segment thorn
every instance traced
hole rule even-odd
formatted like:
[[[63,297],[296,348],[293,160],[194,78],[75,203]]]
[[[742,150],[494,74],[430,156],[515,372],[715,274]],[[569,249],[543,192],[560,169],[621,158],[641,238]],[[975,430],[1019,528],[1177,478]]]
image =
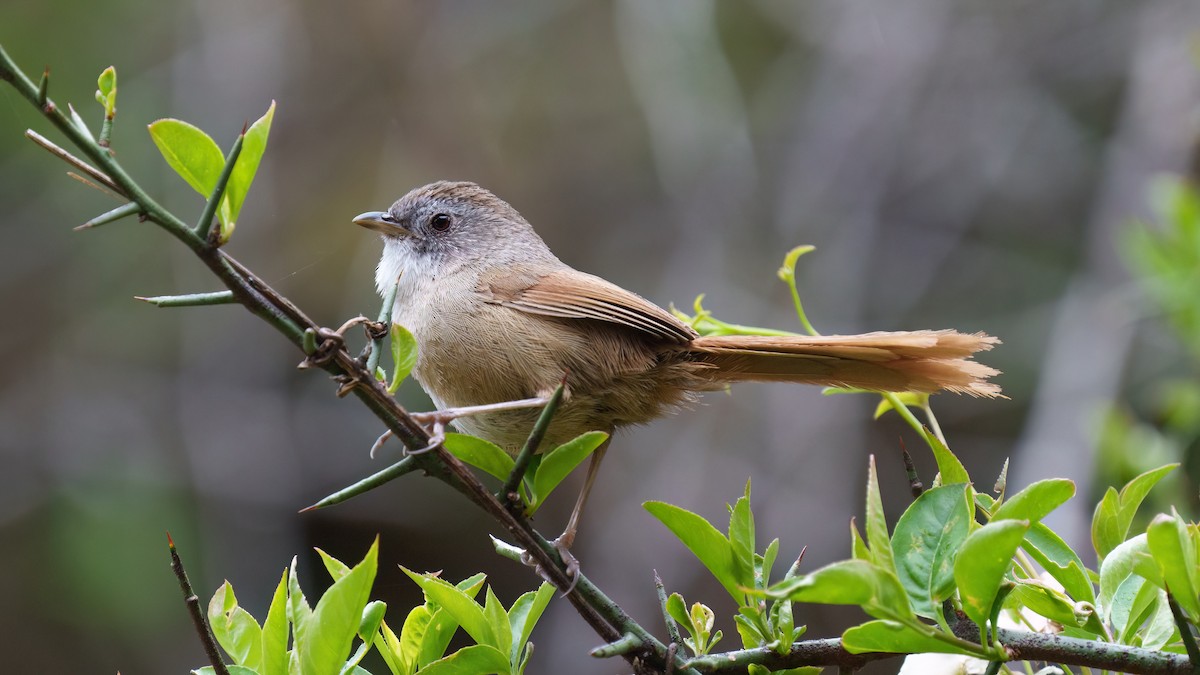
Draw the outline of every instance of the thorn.
[[[170,550],[174,551],[176,547],[172,537],[168,530],[166,534]]]
[[[48,86],[48,81],[50,73],[50,69],[48,65],[44,69],[43,74],[39,83],[39,87],[37,97],[37,105],[40,107],[45,107],[47,102]]]
[[[244,123],[241,133],[241,137],[242,135],[244,137],[248,130],[249,124],[248,118]]]
[[[319,504],[314,504],[301,509],[296,513],[300,514],[307,513],[319,509]]]

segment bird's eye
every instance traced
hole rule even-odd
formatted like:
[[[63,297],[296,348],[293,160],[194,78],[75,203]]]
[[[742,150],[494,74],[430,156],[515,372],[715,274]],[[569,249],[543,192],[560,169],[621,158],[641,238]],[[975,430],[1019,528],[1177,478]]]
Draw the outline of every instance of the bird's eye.
[[[448,214],[442,213],[434,214],[430,219],[430,226],[436,231],[443,232],[449,229],[452,223],[452,219]]]

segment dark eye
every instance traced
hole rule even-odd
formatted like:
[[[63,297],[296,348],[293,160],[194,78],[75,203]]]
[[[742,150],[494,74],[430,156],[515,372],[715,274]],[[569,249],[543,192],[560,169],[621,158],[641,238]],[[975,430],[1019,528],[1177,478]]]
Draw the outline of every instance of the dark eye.
[[[449,229],[452,223],[452,219],[448,214],[442,213],[434,214],[430,219],[430,226],[436,231],[443,232]]]

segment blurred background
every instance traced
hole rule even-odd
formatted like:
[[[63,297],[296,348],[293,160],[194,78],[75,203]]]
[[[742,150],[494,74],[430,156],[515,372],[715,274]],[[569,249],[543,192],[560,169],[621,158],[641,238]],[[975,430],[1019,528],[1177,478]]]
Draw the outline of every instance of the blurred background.
[[[129,172],[190,222],[203,203],[164,163],[144,127],[161,116],[191,120],[227,147],[245,123],[279,102],[267,153],[228,250],[326,326],[379,307],[371,282],[380,242],[349,220],[435,178],[476,180],[516,206],[565,262],[682,309],[703,292],[707,308],[728,322],[796,329],[787,289],[774,274],[786,250],[800,243],[818,247],[799,263],[800,288],[817,329],[828,333],[951,327],[1001,336],[1005,344],[982,359],[1001,370],[1007,400],[934,399],[945,433],[983,489],[1010,457],[1009,491],[1049,475],[1074,478],[1081,494],[1050,520],[1088,559],[1091,506],[1105,487],[1196,447],[1197,292],[1153,289],[1153,253],[1187,252],[1156,233],[1182,202],[1156,175],[1187,173],[1197,128],[1199,4],[1186,0],[1146,2],[777,1],[328,3],[255,0],[164,3],[7,2],[0,42],[32,76],[51,66],[50,96],[99,126],[94,77],[109,64],[120,74],[114,149]],[[167,563],[164,530],[171,530],[204,599],[227,577],[260,621],[280,572],[296,554],[310,596],[327,583],[312,546],[355,561],[379,532],[383,536],[376,596],[389,602],[395,624],[420,595],[395,566],[442,571],[454,580],[485,570],[506,603],[537,583],[530,571],[492,554],[492,524],[442,485],[413,475],[330,510],[297,516],[296,510],[396,459],[399,445],[367,457],[381,425],[319,372],[296,372],[297,350],[236,305],[170,311],[135,302],[132,296],[217,290],[214,281],[183,247],[149,225],[126,220],[83,234],[70,228],[118,204],[64,176],[65,166],[21,137],[27,126],[60,139],[24,100],[0,86],[0,303],[0,551],[0,635],[42,673],[181,673],[204,662]],[[848,556],[848,519],[860,515],[868,454],[876,454],[891,516],[909,500],[897,439],[922,447],[894,416],[872,422],[873,397],[822,397],[818,389],[746,384],[679,415],[617,437],[574,548],[588,574],[632,615],[660,632],[652,570],[673,590],[714,607],[732,649],[732,604],[699,563],[640,506],[650,498],[675,503],[724,524],[726,507],[751,479],[759,540],[781,537],[781,560],[807,547],[805,568]],[[536,631],[532,672],[626,673],[626,664],[586,656],[599,639],[559,600]],[[861,614],[808,605],[796,610],[812,637],[833,635]],[[574,498],[566,487],[537,519],[543,533],[558,532]],[[1164,504],[1194,505],[1193,482],[1184,475],[1159,490]],[[1199,247],[1172,267],[1195,289]],[[413,410],[430,404],[411,382],[400,397]],[[915,453],[926,484],[934,477],[930,457]]]

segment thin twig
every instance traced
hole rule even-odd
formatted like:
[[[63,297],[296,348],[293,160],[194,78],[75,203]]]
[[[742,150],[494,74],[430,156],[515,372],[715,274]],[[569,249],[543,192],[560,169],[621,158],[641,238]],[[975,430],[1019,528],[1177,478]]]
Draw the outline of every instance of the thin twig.
[[[193,622],[194,627],[199,637],[209,661],[217,675],[229,675],[229,672],[221,657],[217,643],[202,609],[198,597],[194,592],[172,538],[168,531],[167,536],[171,560],[171,568],[179,583],[185,599],[185,603]]]
[[[1193,673],[1200,673],[1200,652],[1189,622],[1175,599],[1173,593],[1167,592],[1167,598],[1170,609],[1191,663]]]
[[[533,457],[542,441],[549,424],[562,400],[565,388],[566,375],[553,393],[545,405],[524,445],[515,460],[513,468],[500,493],[501,499],[510,503],[515,507],[520,507],[520,496],[517,490]]]
[[[77,157],[33,130],[29,129],[24,134],[37,144],[56,156],[87,174],[93,179],[124,198],[129,199],[129,195],[106,174]]]

